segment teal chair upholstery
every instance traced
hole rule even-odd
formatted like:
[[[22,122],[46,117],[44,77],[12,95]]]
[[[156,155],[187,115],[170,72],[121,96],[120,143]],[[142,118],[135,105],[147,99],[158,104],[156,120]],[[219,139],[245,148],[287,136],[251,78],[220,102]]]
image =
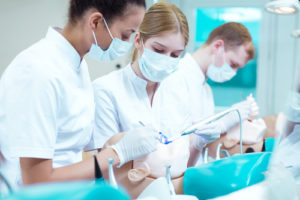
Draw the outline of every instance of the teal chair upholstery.
[[[225,195],[238,190],[252,185],[260,182],[264,180],[264,173],[267,169],[271,154],[270,152],[264,152],[260,153],[253,153],[233,156],[219,160],[206,164],[200,166],[187,169],[184,176],[183,187],[184,194],[197,196],[198,200],[213,198]]]
[[[96,183],[96,184],[89,182],[84,181],[82,182],[56,183],[46,184],[42,184],[23,188],[19,191],[15,192],[10,195],[3,198],[3,200],[42,200],[40,199],[47,200],[74,200],[72,199],[84,200],[97,199],[102,200],[130,200],[129,196],[125,193],[123,189],[118,190],[104,183]]]

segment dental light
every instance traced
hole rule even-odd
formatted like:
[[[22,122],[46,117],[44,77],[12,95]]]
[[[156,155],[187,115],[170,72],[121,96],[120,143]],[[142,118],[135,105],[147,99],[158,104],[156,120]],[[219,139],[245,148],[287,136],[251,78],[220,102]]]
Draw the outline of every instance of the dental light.
[[[275,0],[270,2],[265,5],[265,8],[268,12],[276,14],[287,15],[296,13],[299,9],[299,5],[298,0]]]

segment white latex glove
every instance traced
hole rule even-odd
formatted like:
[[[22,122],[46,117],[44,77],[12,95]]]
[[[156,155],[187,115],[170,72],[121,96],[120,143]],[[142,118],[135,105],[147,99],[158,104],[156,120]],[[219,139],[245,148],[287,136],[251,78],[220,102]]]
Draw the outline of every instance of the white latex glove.
[[[242,120],[242,121],[247,120],[247,119],[252,120],[257,116],[259,112],[259,108],[255,100],[252,95],[251,93],[247,98],[247,99],[243,101],[233,105],[232,108],[237,108],[239,110]],[[235,121],[239,121],[238,114],[233,112],[233,113],[237,115],[237,120]]]
[[[241,119],[242,121],[247,120],[252,120],[258,115],[259,109],[257,105],[257,104],[252,96],[253,95],[249,95],[246,100],[243,101],[233,105],[232,108],[236,108],[238,109],[241,116]],[[234,111],[223,117],[217,121],[215,122],[219,122],[223,129],[222,128],[222,133],[225,132],[226,132],[235,126],[239,124],[240,121],[238,113],[235,111]]]
[[[152,128],[145,126],[147,127],[141,127],[131,130],[125,134],[123,138],[116,144],[111,146],[116,152],[117,153],[120,160],[120,165],[117,167],[121,167],[121,166],[129,161],[134,160],[138,158],[146,155],[156,150],[157,146],[157,142],[158,132],[156,131]]]
[[[197,129],[194,133],[197,135],[202,137],[202,141],[204,139],[206,144],[207,144],[219,138],[220,134],[226,132],[239,123],[240,121],[238,113],[235,111],[233,111],[220,119],[211,123],[203,125],[202,126],[197,128]],[[233,105],[232,107],[238,109],[240,113],[242,120],[243,121],[249,119],[254,119],[257,114],[258,116],[258,107],[252,95],[249,95],[246,100]]]
[[[222,123],[214,122],[211,123],[203,125],[197,129],[194,133],[195,135],[193,144],[195,148],[199,149],[197,150],[202,150],[203,147],[208,144],[220,138],[220,133],[221,135],[223,128],[224,130]]]

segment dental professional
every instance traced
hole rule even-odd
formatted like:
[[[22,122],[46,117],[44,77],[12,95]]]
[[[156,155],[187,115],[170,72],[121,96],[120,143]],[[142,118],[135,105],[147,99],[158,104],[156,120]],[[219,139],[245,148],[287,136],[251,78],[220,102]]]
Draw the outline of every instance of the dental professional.
[[[196,121],[214,114],[214,103],[212,91],[206,80],[209,78],[214,81],[220,83],[231,80],[236,74],[238,70],[246,65],[248,61],[254,58],[255,51],[251,36],[246,27],[240,23],[230,22],[215,28],[210,34],[205,44],[192,54],[188,53],[181,60],[179,64],[179,69],[176,73],[180,74],[185,83],[185,87],[184,90],[188,90],[190,95],[189,97],[191,108],[192,121]],[[207,125],[199,127],[196,133],[192,147],[190,165],[194,165],[203,147],[207,144],[219,138],[220,134],[226,132],[239,123],[239,117],[237,112],[232,112],[224,117]],[[241,115],[242,120],[253,119],[258,113],[258,107],[253,97],[249,96],[248,99],[231,106],[238,109]],[[170,88],[172,83],[169,83]]]
[[[93,150],[95,139],[92,134],[94,117],[94,96],[87,66],[84,57],[87,53],[101,61],[110,61],[126,53],[132,47],[128,42],[131,34],[136,31],[143,19],[145,10],[145,0],[70,0],[69,21],[63,29],[49,27],[46,37],[22,52],[14,59],[3,74],[0,84],[0,145],[6,164],[4,175],[15,188],[25,185],[44,182],[65,181],[99,178],[107,174],[108,164],[108,158],[114,158],[114,165],[120,165],[156,150],[155,132],[151,128],[143,127],[128,130],[127,134],[115,145],[102,151],[95,156],[82,161],[82,149]]]
[[[98,148],[102,148],[106,141],[118,133],[142,126],[142,124],[149,124],[156,129],[161,131],[168,136],[175,135],[185,125],[191,124],[188,114],[184,114],[189,108],[188,102],[181,104],[173,104],[172,100],[177,97],[164,96],[165,89],[176,90],[176,87],[180,87],[180,82],[174,81],[174,88],[166,88],[162,82],[177,70],[180,57],[188,43],[189,37],[188,23],[186,17],[175,5],[167,3],[158,3],[151,6],[146,13],[138,32],[135,36],[134,41],[135,48],[133,58],[131,63],[123,69],[113,72],[94,81],[95,101],[96,105],[94,137],[96,138]],[[169,145],[158,144],[158,150],[140,159],[134,160],[132,168],[140,169],[151,177],[154,178],[165,176],[165,166],[168,164],[172,165],[171,172],[173,178],[181,177],[186,169],[189,156],[189,137],[185,137]],[[143,189],[149,182],[141,180],[138,185],[127,180],[123,182],[119,179],[120,183],[128,190],[133,198],[136,198]],[[127,179],[128,175],[121,175],[116,172],[116,178]],[[182,97],[188,94],[183,92]]]

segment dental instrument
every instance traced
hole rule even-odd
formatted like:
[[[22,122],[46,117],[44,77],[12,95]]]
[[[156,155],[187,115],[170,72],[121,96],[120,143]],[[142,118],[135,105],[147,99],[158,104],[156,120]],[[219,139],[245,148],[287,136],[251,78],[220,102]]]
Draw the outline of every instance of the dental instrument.
[[[160,142],[164,144],[168,144],[178,139],[183,136],[188,135],[195,132],[197,129],[199,127],[208,123],[210,123],[217,120],[234,111],[236,111],[238,114],[240,122],[240,154],[242,154],[242,125],[241,127],[242,122],[240,113],[238,109],[236,108],[229,108],[229,109],[211,116],[194,124],[180,133],[174,136],[169,138],[162,133],[160,133]]]
[[[222,145],[222,143],[219,143],[217,147],[216,156],[216,160],[220,160],[220,152]]]
[[[221,153],[226,157],[230,157],[230,155],[228,151],[223,149],[221,149]]]
[[[166,168],[166,177],[169,188],[170,194],[171,196],[175,196],[176,195],[175,191],[171,178],[171,170],[170,172],[171,165],[167,165]]]
[[[113,168],[114,159],[113,158],[109,158],[108,160],[109,166],[109,184],[113,187],[117,189],[118,189],[118,185],[116,180]]]
[[[205,148],[204,157],[204,164],[208,163],[208,148]]]

